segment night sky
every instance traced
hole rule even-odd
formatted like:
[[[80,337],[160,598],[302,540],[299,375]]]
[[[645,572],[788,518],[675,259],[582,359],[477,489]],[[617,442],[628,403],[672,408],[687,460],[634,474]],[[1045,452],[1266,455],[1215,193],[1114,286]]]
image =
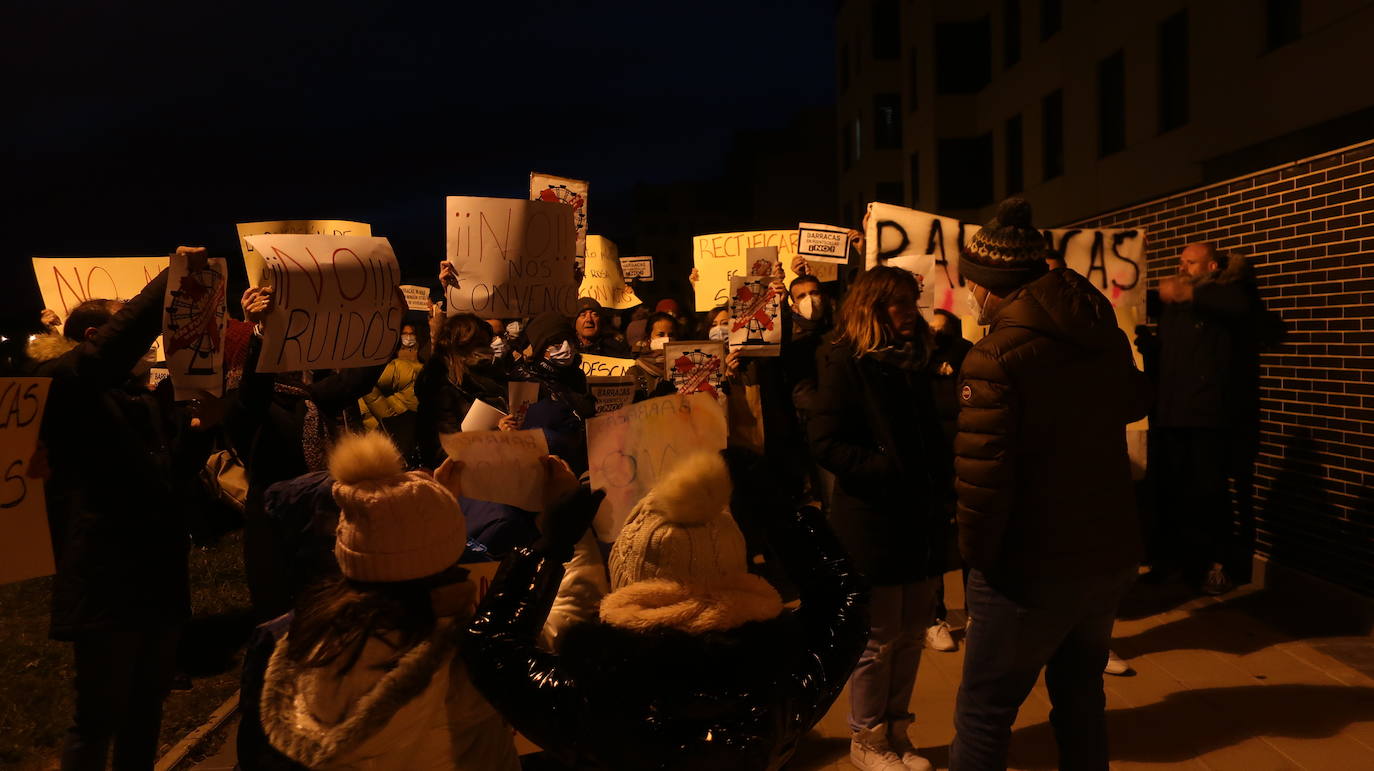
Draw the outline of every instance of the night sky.
[[[405,270],[428,273],[443,249],[444,195],[526,196],[529,170],[590,179],[590,231],[615,237],[625,226],[612,216],[636,184],[700,179],[715,174],[736,130],[780,128],[801,109],[834,103],[834,0],[787,3],[455,3],[436,8],[373,1],[324,3],[313,11],[285,1],[259,7],[246,3],[17,2],[7,6],[4,63],[8,82],[6,219],[0,321],[29,323],[39,307],[30,256],[165,253],[178,244],[206,244],[240,270],[234,223],[266,219],[337,218],[367,221],[392,242]],[[599,196],[612,214],[598,219]]]

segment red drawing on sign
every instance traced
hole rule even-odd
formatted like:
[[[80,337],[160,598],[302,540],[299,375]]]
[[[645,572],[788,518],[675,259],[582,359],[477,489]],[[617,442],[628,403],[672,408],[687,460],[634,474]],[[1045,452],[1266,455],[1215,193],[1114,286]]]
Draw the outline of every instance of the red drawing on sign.
[[[719,381],[720,365],[719,357],[698,350],[682,354],[673,363],[673,377],[679,393],[707,392],[714,397],[719,397],[716,387]]]

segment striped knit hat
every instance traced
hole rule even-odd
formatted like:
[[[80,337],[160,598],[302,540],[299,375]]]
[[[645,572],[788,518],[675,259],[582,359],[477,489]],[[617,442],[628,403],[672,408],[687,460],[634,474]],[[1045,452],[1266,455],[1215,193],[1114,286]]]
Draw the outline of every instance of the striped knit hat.
[[[1004,292],[1026,284],[1047,272],[1046,258],[1051,248],[1041,233],[1031,225],[1031,206],[1023,197],[1011,197],[1001,203],[994,218],[981,228],[961,250],[959,270],[963,277],[995,292]]]

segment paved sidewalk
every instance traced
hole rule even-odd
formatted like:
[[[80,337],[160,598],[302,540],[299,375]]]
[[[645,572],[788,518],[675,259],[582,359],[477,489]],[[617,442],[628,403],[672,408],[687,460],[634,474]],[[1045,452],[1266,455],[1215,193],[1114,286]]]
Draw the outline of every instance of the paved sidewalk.
[[[1188,769],[1234,771],[1358,771],[1374,768],[1374,637],[1347,637],[1338,620],[1301,619],[1307,628],[1289,628],[1297,616],[1277,610],[1263,591],[1242,590],[1220,599],[1191,597],[1179,589],[1136,588],[1115,628],[1114,649],[1133,664],[1135,676],[1106,678],[1113,769]],[[947,768],[949,743],[953,737],[952,712],[963,660],[962,653],[925,651],[913,701],[919,747],[940,768]],[[1011,768],[1044,771],[1057,767],[1053,735],[1048,722],[1049,705],[1042,679],[1020,712],[1013,738]],[[804,744],[789,768],[804,771],[853,768],[847,761],[846,694],[841,697]],[[221,753],[195,766],[200,771],[227,771],[233,767],[232,736]],[[946,577],[947,603],[952,609],[963,606],[958,571]]]

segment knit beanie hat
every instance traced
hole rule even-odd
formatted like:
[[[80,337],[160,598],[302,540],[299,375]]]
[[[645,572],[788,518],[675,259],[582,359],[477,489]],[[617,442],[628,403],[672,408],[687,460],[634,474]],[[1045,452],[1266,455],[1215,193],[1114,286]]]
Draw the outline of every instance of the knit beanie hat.
[[[642,631],[671,627],[694,634],[732,629],[748,622],[776,618],[782,611],[781,597],[765,580],[747,571],[747,552],[743,536],[728,509],[731,487],[728,469],[718,453],[701,453],[686,458],[635,505],[613,546],[608,561],[612,593],[602,600],[600,619],[613,626]]]
[[[573,341],[577,339],[570,320],[558,312],[550,310],[535,316],[526,326],[524,332],[537,359],[546,347],[563,339]]]
[[[334,478],[333,497],[341,510],[336,532],[335,555],[343,575],[351,579],[368,582],[401,582],[438,574],[456,563],[466,546],[466,527],[462,510],[451,492],[425,472],[406,472],[399,451],[385,434],[372,432],[345,436],[336,443],[329,458],[329,471]]]
[[[961,250],[959,270],[963,277],[996,292],[1003,292],[1026,284],[1047,272],[1048,267],[1044,259],[1051,249],[1044,236],[1031,225],[1031,207],[1025,199],[1018,196],[1006,199],[999,206],[995,217],[979,230]]]

